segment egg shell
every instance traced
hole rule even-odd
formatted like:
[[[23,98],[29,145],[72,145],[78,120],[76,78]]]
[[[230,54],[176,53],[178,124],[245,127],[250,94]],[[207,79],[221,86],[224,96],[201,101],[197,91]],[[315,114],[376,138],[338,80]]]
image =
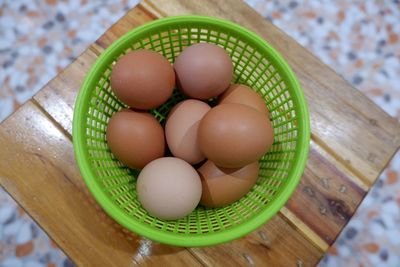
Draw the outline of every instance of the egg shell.
[[[269,116],[269,111],[262,97],[255,91],[249,87],[245,85],[239,84],[231,84],[227,90],[223,94],[219,96],[219,104],[234,103],[246,105],[255,109],[266,115],[267,119]]]
[[[106,133],[107,143],[115,157],[129,167],[141,169],[148,163],[153,160],[164,156],[165,148],[165,141],[163,129],[158,121],[150,114],[146,112],[136,111],[128,109],[123,109],[112,116],[108,124]]]
[[[137,182],[137,188],[138,200],[147,211],[152,215],[161,219],[170,220],[178,219],[184,217],[192,212],[196,207],[200,200],[202,192],[202,187],[200,177],[194,168],[189,164],[183,160],[172,157],[165,157],[153,161],[144,167],[139,176]]]
[[[191,164],[197,164],[206,158],[200,150],[198,143],[198,127],[202,118],[211,108],[209,105],[199,100],[190,99],[178,103],[170,112],[168,116],[165,128],[165,131],[167,143],[170,150],[173,155],[186,161]]]
[[[111,87],[116,96],[124,103],[133,108],[140,109],[148,109],[155,108],[163,104],[171,97],[175,83],[175,74],[173,68],[167,59],[158,53],[153,51],[143,50],[136,50],[121,57],[114,66],[110,77]]]
[[[209,160],[198,169],[202,183],[202,196],[200,202],[204,207],[213,208],[222,207],[230,204],[238,200],[247,194],[257,181],[259,169],[259,163],[255,162],[240,168],[235,169],[223,168],[217,166],[211,161]]]
[[[256,161],[264,155],[272,145],[274,138],[273,128],[270,121],[260,112],[246,105],[229,103],[230,104],[220,104],[210,110],[203,118],[199,127],[198,134],[200,149],[206,157],[220,167],[233,168],[242,167]]]
[[[177,57],[174,66],[176,74],[178,87],[182,90],[183,93],[192,98],[204,100],[217,96],[227,89],[233,76],[233,67],[231,59],[225,50],[217,45],[205,43],[200,43],[188,47]]]

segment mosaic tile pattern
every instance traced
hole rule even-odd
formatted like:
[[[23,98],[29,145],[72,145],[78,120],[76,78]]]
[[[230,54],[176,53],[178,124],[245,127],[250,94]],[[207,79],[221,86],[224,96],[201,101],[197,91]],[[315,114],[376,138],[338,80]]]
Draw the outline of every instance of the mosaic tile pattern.
[[[318,1],[314,0],[290,1],[263,1],[255,0],[247,2],[265,17],[292,37],[370,98],[390,115],[400,120],[400,2],[390,0],[358,1]],[[318,266],[322,267],[363,266],[377,266],[400,267],[400,154],[398,152],[360,206],[357,212],[328,253]]]
[[[391,115],[400,119],[400,24],[400,4],[399,0],[338,1],[298,0],[282,1],[249,0],[245,1],[266,18],[286,32],[369,97]],[[9,115],[82,52],[90,44],[130,8],[136,4],[138,0],[99,0],[95,1],[81,0],[58,1],[52,0],[31,1],[27,0],[2,0],[0,4],[0,122]],[[320,267],[353,266],[400,266],[400,153],[392,161],[364,201],[355,215],[324,259],[320,263]],[[0,188],[0,267],[75,266],[30,218],[4,191]]]
[[[89,1],[85,0],[80,1],[72,0],[68,1],[44,0],[37,1],[23,0],[0,0],[0,122],[38,91],[52,78],[78,56],[108,28],[138,2],[137,0],[108,1],[104,0]],[[0,267],[73,267],[74,265],[56,245],[22,209],[0,188]]]
[[[0,190],[0,266],[5,267],[35,267],[74,266],[72,262],[62,253],[55,243],[48,238],[48,237],[30,217],[2,190]]]
[[[6,0],[2,5],[0,12],[0,64],[1,68],[0,77],[1,86],[0,95],[0,122],[10,113],[17,108],[39,90],[52,78],[81,53],[108,28],[136,4],[138,0],[109,1],[103,0],[92,1],[78,0],[63,1],[49,0],[34,1],[24,0]]]

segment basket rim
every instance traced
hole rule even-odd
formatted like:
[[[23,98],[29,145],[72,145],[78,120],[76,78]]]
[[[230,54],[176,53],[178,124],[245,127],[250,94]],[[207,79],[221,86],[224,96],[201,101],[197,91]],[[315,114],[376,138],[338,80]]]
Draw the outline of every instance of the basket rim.
[[[126,33],[107,48],[98,58],[87,74],[77,96],[74,110],[72,130],[74,154],[82,176],[88,188],[96,200],[111,217],[123,226],[141,236],[166,244],[177,246],[195,247],[215,245],[233,240],[250,233],[264,224],[280,210],[291,196],[300,180],[304,170],[308,156],[310,139],[310,126],[308,106],[299,82],[290,67],[279,53],[265,40],[253,32],[235,23],[218,18],[193,15],[185,15],[158,19],[140,26]],[[85,124],[82,120],[82,113],[87,105],[91,92],[90,88],[100,67],[112,52],[133,36],[161,26],[174,25],[184,22],[209,24],[224,28],[241,34],[252,40],[261,48],[269,51],[269,57],[280,63],[276,67],[287,74],[287,79],[293,89],[291,91],[298,100],[298,104],[294,106],[296,113],[301,115],[297,118],[298,135],[297,146],[302,149],[296,149],[292,168],[290,170],[288,176],[289,181],[284,184],[282,188],[268,205],[268,209],[261,210],[257,215],[253,216],[240,224],[221,231],[189,236],[185,234],[178,234],[155,229],[129,216],[111,201],[95,179],[96,175],[92,169],[88,158],[88,153],[80,148],[85,146]]]

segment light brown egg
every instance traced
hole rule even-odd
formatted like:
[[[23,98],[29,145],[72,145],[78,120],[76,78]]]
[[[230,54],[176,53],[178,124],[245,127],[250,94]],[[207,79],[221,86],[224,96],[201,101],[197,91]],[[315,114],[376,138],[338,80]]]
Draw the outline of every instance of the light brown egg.
[[[190,99],[179,103],[170,112],[165,127],[166,141],[171,152],[174,156],[182,159],[191,164],[195,164],[200,162],[205,159],[204,154],[200,151],[198,143],[198,127],[203,116],[211,109],[209,105],[199,100]]]
[[[142,168],[151,161],[158,158],[163,157],[165,150],[165,141],[163,129],[158,121],[150,114],[146,112],[139,112],[127,109],[124,109],[114,114],[109,121],[106,133],[107,143],[115,157],[130,168]]]
[[[219,104],[230,103],[234,103],[246,105],[254,108],[264,114],[266,114],[267,118],[269,117],[269,112],[267,107],[264,101],[260,95],[249,87],[245,85],[239,84],[231,84],[227,90],[223,94],[219,96]]]
[[[259,163],[257,162],[252,163],[241,168],[234,169],[222,168],[215,165],[212,161],[209,160],[198,169],[202,183],[202,196],[200,202],[203,206],[210,208],[222,207],[230,204],[238,200],[247,194],[257,181],[259,169]]]
[[[111,87],[116,96],[124,103],[133,108],[140,109],[148,109],[155,108],[163,104],[171,97],[175,83],[175,74],[173,68],[167,59],[158,53],[153,51],[143,50],[139,50],[129,53],[121,57],[117,62],[113,68],[110,79],[111,83]]]
[[[200,200],[202,192],[202,187],[200,177],[194,168],[186,162],[180,159],[171,157],[165,157],[153,161],[144,167],[139,176],[137,182],[137,188],[138,200],[147,211],[152,215],[161,219],[170,220],[182,218],[192,212],[196,207]]]
[[[233,168],[242,167],[256,161],[266,153],[272,144],[274,139],[273,129],[271,123],[264,114],[246,105],[229,103],[230,104],[220,104],[210,110],[203,118],[200,124],[198,134],[200,149],[206,157],[220,167]]]
[[[174,68],[176,73],[178,87],[182,90],[183,93],[192,98],[204,100],[217,96],[227,89],[233,76],[233,67],[231,59],[225,50],[217,45],[205,43],[200,43],[188,47],[178,56],[174,64]]]

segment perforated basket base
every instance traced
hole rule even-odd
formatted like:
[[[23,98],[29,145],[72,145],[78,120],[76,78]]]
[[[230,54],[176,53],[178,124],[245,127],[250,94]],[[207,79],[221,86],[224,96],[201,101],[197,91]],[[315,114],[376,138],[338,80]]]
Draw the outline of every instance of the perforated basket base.
[[[225,242],[242,236],[263,224],[281,208],[296,187],[304,168],[308,152],[309,140],[309,120],[307,106],[299,85],[293,73],[278,53],[261,38],[233,23],[213,18],[194,16],[164,18],[142,26],[124,35],[102,54],[88,74],[77,99],[73,124],[73,137],[75,153],[83,178],[96,199],[111,216],[127,228],[141,235],[160,242],[181,246],[203,246]],[[138,201],[135,188],[138,171],[127,168],[116,159],[108,148],[105,136],[106,127],[110,117],[124,106],[111,91],[109,78],[113,65],[118,58],[130,51],[140,49],[154,50],[162,54],[172,63],[182,50],[189,45],[200,42],[214,43],[222,47],[230,54],[234,67],[234,82],[248,85],[261,95],[270,111],[275,135],[275,141],[271,149],[260,161],[260,172],[256,185],[244,198],[226,207],[215,209],[205,209],[200,206],[187,217],[173,221],[165,221],[152,217],[143,209]],[[176,89],[171,99],[165,104],[152,112],[159,121],[163,123],[170,109],[185,97]]]

